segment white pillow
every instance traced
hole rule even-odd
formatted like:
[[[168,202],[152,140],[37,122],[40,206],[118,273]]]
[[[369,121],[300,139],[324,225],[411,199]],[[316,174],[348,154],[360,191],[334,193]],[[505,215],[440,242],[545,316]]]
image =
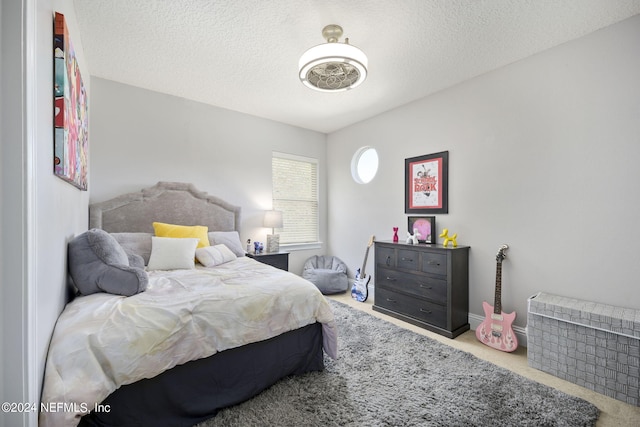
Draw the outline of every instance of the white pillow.
[[[224,244],[228,248],[238,257],[245,256],[245,250],[240,240],[239,233],[236,231],[223,232],[219,231],[209,232],[208,235],[210,241],[212,245]]]
[[[195,253],[199,240],[198,238],[172,238],[152,236],[152,245],[150,258],[147,267],[148,270],[162,270],[185,269],[191,269],[195,268]]]
[[[210,246],[196,249],[196,257],[199,262],[206,267],[213,267],[237,259],[237,257],[225,244],[217,244],[219,245]]]

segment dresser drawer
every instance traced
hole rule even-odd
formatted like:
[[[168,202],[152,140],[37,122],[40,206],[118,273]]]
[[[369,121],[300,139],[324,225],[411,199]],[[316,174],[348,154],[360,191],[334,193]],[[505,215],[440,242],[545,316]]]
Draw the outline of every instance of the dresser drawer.
[[[422,271],[428,273],[442,275],[447,275],[447,256],[441,253],[423,252],[422,255]]]
[[[380,247],[376,246],[375,249],[375,254],[376,264],[389,267],[396,267],[395,252],[394,248],[384,247],[385,246]]]
[[[389,310],[406,315],[438,327],[443,328],[447,328],[447,315],[445,307],[440,305],[428,302],[424,300],[390,291],[384,288],[376,289],[375,300],[376,305]]]
[[[419,252],[415,250],[399,249],[398,252],[397,267],[409,270],[418,270]]]
[[[432,300],[439,303],[446,304],[447,300],[447,291],[448,289],[446,280],[434,278],[423,275],[406,273],[379,267],[376,276],[376,286],[390,290],[404,293]]]

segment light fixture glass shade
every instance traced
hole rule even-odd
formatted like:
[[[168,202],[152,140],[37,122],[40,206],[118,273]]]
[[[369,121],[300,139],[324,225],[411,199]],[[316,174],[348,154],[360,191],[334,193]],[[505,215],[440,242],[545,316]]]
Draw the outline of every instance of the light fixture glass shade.
[[[305,52],[301,57],[299,63],[299,77],[303,84],[310,88],[321,91],[330,92],[345,91],[357,87],[365,80],[367,73],[368,60],[365,54],[358,48],[347,43],[331,42],[313,47]]]

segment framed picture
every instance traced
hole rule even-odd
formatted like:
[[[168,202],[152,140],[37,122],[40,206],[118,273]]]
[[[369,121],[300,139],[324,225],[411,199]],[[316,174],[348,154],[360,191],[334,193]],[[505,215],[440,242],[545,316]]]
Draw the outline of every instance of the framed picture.
[[[405,159],[405,213],[420,213],[425,214],[448,213],[448,162],[449,152],[446,151],[437,153]]]
[[[436,231],[435,216],[408,216],[408,232],[412,234],[416,229],[419,234],[418,239],[419,243],[436,244]]]
[[[54,120],[55,127],[54,140],[54,174],[82,190],[87,190],[88,178],[88,106],[87,95],[75,54],[69,35],[64,16],[56,11],[54,23]]]

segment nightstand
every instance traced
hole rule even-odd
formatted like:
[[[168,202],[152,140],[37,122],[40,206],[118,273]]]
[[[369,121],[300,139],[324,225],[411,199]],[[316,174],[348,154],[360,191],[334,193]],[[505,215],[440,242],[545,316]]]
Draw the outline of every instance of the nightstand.
[[[288,271],[288,262],[289,252],[275,252],[273,253],[261,253],[257,254],[253,253],[247,253],[247,256],[261,262],[283,270]]]

